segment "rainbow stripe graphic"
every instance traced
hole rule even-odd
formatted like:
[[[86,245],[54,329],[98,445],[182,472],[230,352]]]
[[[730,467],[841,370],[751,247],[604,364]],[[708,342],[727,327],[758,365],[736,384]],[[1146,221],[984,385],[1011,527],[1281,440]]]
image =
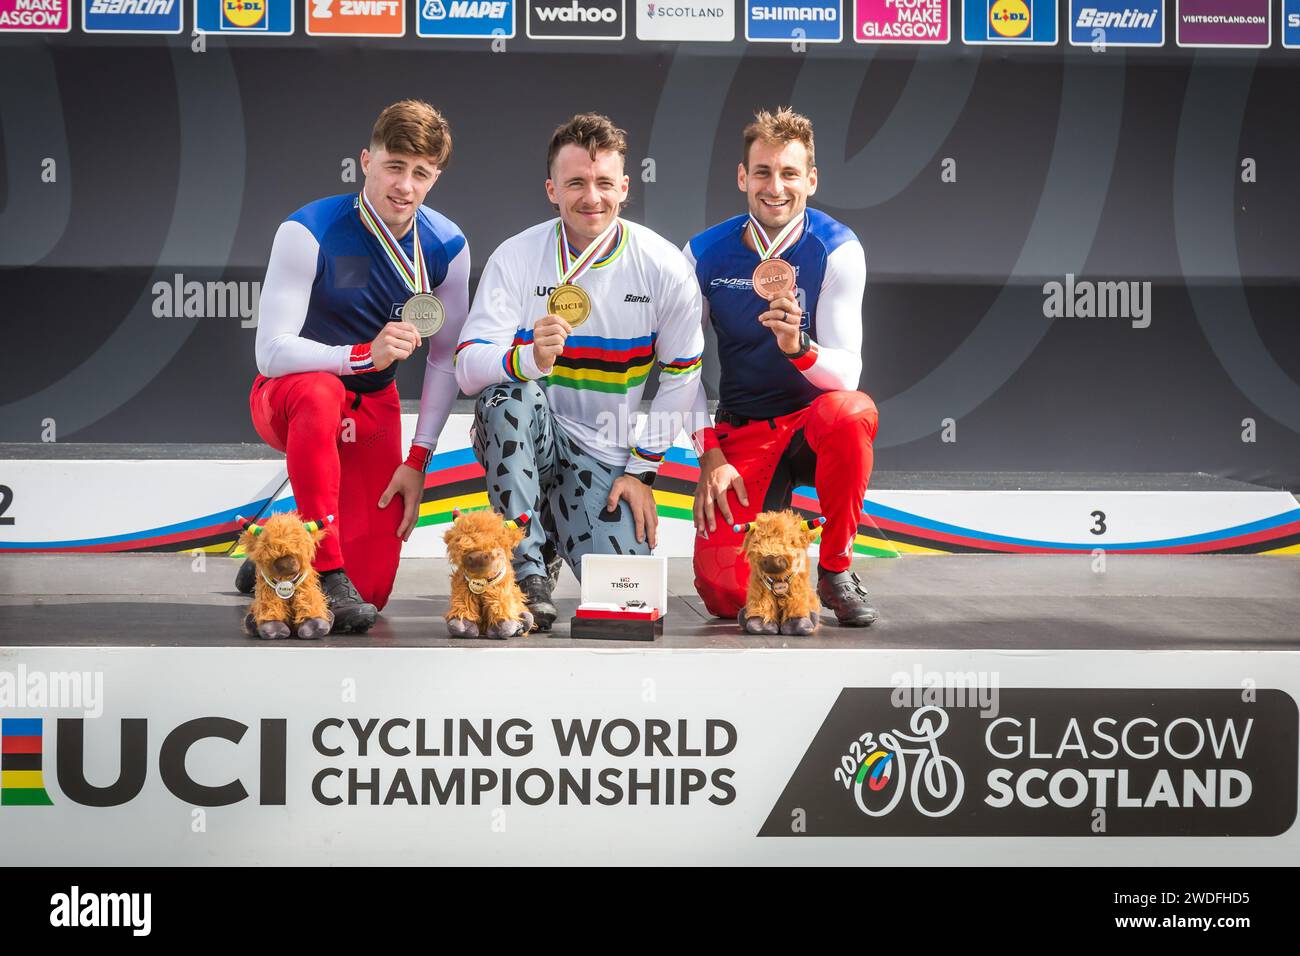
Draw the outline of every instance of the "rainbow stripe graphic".
[[[938,521],[879,503],[867,497],[853,548],[857,555],[892,558],[905,554],[991,553],[1017,554],[1090,553],[1095,544],[1039,540],[1002,535]],[[226,554],[232,552],[241,530],[234,517],[240,514],[261,518],[297,507],[293,496],[274,500],[264,499],[240,503],[235,507],[175,524],[97,538],[46,542],[0,542],[0,553],[41,552],[177,552],[197,550]],[[1191,536],[1107,545],[1108,553],[1149,554],[1245,554],[1300,555],[1300,508],[1292,508],[1260,520]],[[430,464],[420,510],[419,526],[450,523],[452,507],[464,509],[488,506],[484,473],[469,447],[434,454]],[[659,517],[693,521],[693,497],[699,471],[694,453],[676,447],[669,449],[659,469],[654,491]],[[807,519],[822,514],[813,488],[796,488],[791,507]]]
[[[0,723],[0,805],[48,806],[53,804],[44,787],[42,764],[43,723],[42,718],[4,718]]]

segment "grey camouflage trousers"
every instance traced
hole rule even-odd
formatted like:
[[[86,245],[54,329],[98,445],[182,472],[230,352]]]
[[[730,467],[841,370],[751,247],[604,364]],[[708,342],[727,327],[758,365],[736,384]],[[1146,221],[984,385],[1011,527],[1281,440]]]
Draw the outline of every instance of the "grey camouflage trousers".
[[[606,465],[580,448],[554,419],[544,390],[536,382],[501,383],[487,388],[477,398],[472,442],[475,455],[485,470],[489,501],[494,509],[510,519],[531,510],[526,537],[516,550],[513,563],[518,580],[531,575],[546,575],[544,551],[555,550],[580,579],[580,560],[585,553],[649,555],[649,542],[637,542],[634,520],[627,502],[620,500],[616,511],[607,511],[606,504],[612,483],[624,470]]]

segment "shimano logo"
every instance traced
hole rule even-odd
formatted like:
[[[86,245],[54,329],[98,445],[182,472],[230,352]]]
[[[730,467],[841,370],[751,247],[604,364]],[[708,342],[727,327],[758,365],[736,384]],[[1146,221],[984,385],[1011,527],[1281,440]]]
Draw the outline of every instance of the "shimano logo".
[[[792,20],[830,22],[836,22],[839,18],[839,6],[810,7],[782,6],[758,6],[751,9],[751,17],[757,21],[787,21]]]
[[[1080,28],[1131,29],[1149,29],[1155,27],[1158,14],[1158,7],[1144,10],[1139,8],[1127,8],[1121,11],[1102,11],[1095,8],[1086,7],[1080,10],[1075,25]]]
[[[647,304],[651,301],[649,296],[629,293],[625,296],[624,303],[642,303]]]
[[[535,8],[538,20],[542,22],[587,23],[612,23],[618,20],[619,11],[611,7],[582,7],[577,0],[573,0],[570,6],[543,6]]]

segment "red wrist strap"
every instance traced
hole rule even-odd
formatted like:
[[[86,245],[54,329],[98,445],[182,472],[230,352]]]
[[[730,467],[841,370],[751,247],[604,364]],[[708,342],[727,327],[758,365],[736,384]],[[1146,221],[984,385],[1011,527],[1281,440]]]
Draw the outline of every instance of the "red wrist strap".
[[[818,348],[816,342],[811,342],[809,351],[800,357],[790,359],[792,365],[801,371],[804,371],[811,367],[817,361]]]
[[[414,469],[423,474],[427,472],[432,456],[432,450],[416,444],[412,444],[409,452],[404,464]]]
[[[349,358],[350,370],[352,374],[359,374],[374,371],[375,367],[371,355],[371,343],[368,342],[352,346]]]
[[[698,457],[715,448],[721,447],[714,428],[712,426],[701,429],[692,435],[692,440]]]

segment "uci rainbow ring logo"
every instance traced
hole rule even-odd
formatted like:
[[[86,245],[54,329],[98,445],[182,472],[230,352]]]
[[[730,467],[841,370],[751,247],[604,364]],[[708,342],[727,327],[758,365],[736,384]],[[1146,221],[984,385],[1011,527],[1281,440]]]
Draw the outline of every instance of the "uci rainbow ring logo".
[[[859,769],[857,776],[857,782],[860,786],[865,782],[868,788],[874,792],[879,792],[888,786],[893,773],[894,755],[882,750],[877,750],[868,756]]]
[[[999,36],[1007,38],[1020,37],[1029,31],[1031,23],[1030,9],[1025,0],[997,0],[989,7],[989,21],[991,29]]]
[[[265,18],[267,11],[267,0],[222,0],[222,13],[224,20],[232,26],[240,28],[250,28],[256,26]]]

